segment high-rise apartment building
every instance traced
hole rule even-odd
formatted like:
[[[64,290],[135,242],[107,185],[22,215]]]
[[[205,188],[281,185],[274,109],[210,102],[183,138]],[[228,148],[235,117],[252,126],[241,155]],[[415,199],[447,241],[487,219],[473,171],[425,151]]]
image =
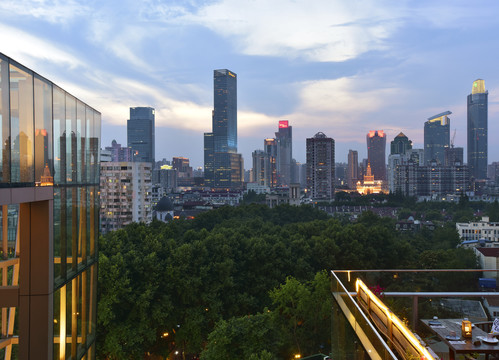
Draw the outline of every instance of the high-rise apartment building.
[[[486,179],[487,175],[488,155],[488,92],[485,88],[484,80],[478,79],[473,82],[472,93],[467,98],[467,154],[468,164],[472,178],[477,179]]]
[[[401,132],[394,139],[391,143],[390,150],[390,154],[388,157],[387,175],[388,183],[388,188],[391,193],[395,191],[394,185],[395,181],[395,173],[397,166],[406,163],[409,159],[409,157],[405,155],[412,151],[412,141],[408,139],[406,135]]]
[[[277,148],[276,139],[272,138],[269,138],[264,140],[264,151],[268,156],[270,164],[270,174],[271,172],[269,185],[272,189],[273,188],[277,186],[277,168],[276,164]]]
[[[146,162],[102,162],[100,178],[101,192],[100,198],[101,202],[100,218],[101,226],[101,231],[105,233],[119,229],[133,222],[142,222],[149,223],[152,219],[151,193],[152,181],[152,163]]]
[[[155,163],[155,110],[150,107],[134,107],[130,109],[130,118],[127,122],[127,146],[131,149],[132,153],[133,161]]]
[[[359,175],[358,156],[358,152],[355,150],[349,150],[348,157],[347,179],[347,184],[350,189],[355,189],[356,187],[357,182],[359,179]]]
[[[312,138],[306,138],[306,145],[307,179],[307,187],[309,188],[311,199],[318,199],[329,200],[334,198],[335,186],[335,143],[333,139],[327,137],[324,133],[319,132]]]
[[[425,153],[424,156],[426,164],[435,161],[439,164],[443,165],[445,161],[445,149],[449,148],[450,144],[450,120],[448,116],[453,112],[447,111],[431,117],[424,123],[424,149]]]
[[[292,175],[292,126],[289,126],[289,121],[285,120],[280,120],[278,126],[278,130],[275,134],[276,144],[276,158],[277,180],[278,185],[284,185],[288,186],[293,182]]]
[[[444,164],[445,166],[449,166],[454,165],[457,161],[459,164],[463,164],[464,156],[463,158],[464,149],[461,147],[450,147],[445,149],[445,153]]]
[[[101,114],[48,80],[4,55],[0,54],[0,168],[0,242],[1,246],[0,265],[1,280],[0,287],[0,354],[6,359],[95,359],[98,243],[99,233],[99,158]]]
[[[367,134],[366,138],[367,142],[368,158],[368,163],[370,164],[371,170],[375,180],[379,180],[386,181],[386,135],[383,130],[372,130]]]
[[[204,143],[205,185],[215,189],[224,189],[239,188],[242,184],[244,167],[242,167],[243,161],[241,155],[237,153],[237,75],[232,71],[225,69],[214,70],[214,109],[212,115],[212,133],[204,133]]]
[[[251,181],[265,187],[270,187],[271,177],[272,173],[271,172],[271,163],[269,159],[269,154],[264,151],[260,150],[255,150],[252,154],[253,165],[252,169],[252,173],[253,177]]]

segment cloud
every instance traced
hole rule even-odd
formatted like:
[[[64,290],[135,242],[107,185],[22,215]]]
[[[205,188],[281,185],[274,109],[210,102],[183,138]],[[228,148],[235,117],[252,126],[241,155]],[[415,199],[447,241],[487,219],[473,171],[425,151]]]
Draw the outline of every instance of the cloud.
[[[292,2],[285,0],[276,0],[272,1],[260,0],[242,2],[235,0],[224,0],[201,8],[197,12],[179,18],[178,21],[187,21],[207,27],[220,35],[231,39],[236,47],[243,53],[249,55],[300,57],[313,61],[343,61],[352,59],[367,51],[383,49],[386,45],[385,41],[399,26],[399,19],[403,12],[393,1],[389,6],[383,6],[383,2],[362,1],[348,2],[341,0],[325,0],[319,1],[297,0]]]
[[[42,39],[15,28],[0,24],[0,44],[2,44],[2,52],[7,55],[23,63],[40,62],[48,62],[68,67],[73,70],[78,67],[83,66],[82,62],[78,58],[63,50],[54,43]]]
[[[15,14],[25,16],[29,16],[43,20],[52,23],[69,23],[74,18],[89,13],[89,8],[86,6],[73,0],[2,0],[0,3],[0,12],[4,12],[11,15]]]

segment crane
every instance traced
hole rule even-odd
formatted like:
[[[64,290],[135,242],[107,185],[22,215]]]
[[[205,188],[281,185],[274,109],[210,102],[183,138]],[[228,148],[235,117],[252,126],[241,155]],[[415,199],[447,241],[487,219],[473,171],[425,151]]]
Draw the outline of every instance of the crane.
[[[454,129],[453,135],[451,140],[450,143],[450,147],[453,148],[454,148],[454,142],[456,134],[456,129]]]

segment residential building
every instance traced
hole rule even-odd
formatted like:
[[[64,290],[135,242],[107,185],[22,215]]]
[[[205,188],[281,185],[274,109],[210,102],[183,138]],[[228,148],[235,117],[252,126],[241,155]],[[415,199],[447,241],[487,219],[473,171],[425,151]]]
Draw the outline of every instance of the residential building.
[[[204,134],[204,150],[205,186],[215,189],[234,189],[241,188],[244,176],[244,170],[242,156],[237,153],[237,75],[232,71],[225,69],[214,70],[214,109],[212,115],[212,132]]]
[[[195,186],[194,185],[193,170],[191,166],[190,167],[190,162],[188,158],[182,157],[173,157],[172,162],[172,167],[176,170],[177,178],[177,182],[178,186],[187,187]]]
[[[481,221],[477,221],[465,223],[456,223],[456,228],[462,241],[477,240],[487,240],[491,242],[497,244],[494,246],[499,246],[499,222],[490,222],[488,217],[482,217]]]
[[[323,200],[330,200],[334,198],[335,186],[334,182],[335,178],[335,144],[334,139],[327,137],[323,132],[319,132],[312,138],[306,138],[306,145],[307,179],[307,186],[310,192],[310,196],[312,199]]]
[[[162,165],[161,167],[153,170],[152,181],[153,184],[158,185],[164,190],[166,194],[172,193],[172,192],[176,191],[177,187],[177,181],[178,177],[176,168],[175,170],[172,165]]]
[[[127,122],[127,146],[131,149],[133,161],[140,162],[147,162],[155,164],[155,112],[154,108],[148,107],[132,107],[130,110],[130,118]]]
[[[424,156],[426,164],[435,161],[439,164],[443,165],[445,161],[445,149],[450,147],[450,120],[448,115],[453,114],[449,111],[446,111],[431,117],[424,123],[424,149],[425,153]]]
[[[251,181],[265,187],[270,187],[271,181],[271,165],[268,153],[267,153],[262,150],[255,150],[252,154],[253,163],[252,172],[252,177]]]
[[[379,180],[386,181],[386,135],[383,130],[372,130],[367,134],[366,138],[367,142],[368,158],[368,163],[369,163],[375,180]]]
[[[487,174],[488,154],[488,92],[485,88],[484,80],[478,79],[473,82],[472,92],[467,98],[467,160],[470,170],[470,174],[473,179],[486,179]]]
[[[292,179],[292,126],[289,126],[289,121],[285,120],[280,120],[278,127],[278,132],[275,133],[276,147],[276,159],[277,181],[278,186],[285,186],[290,184],[295,179]]]
[[[270,165],[270,181],[269,186],[272,188],[277,187],[277,169],[276,162],[277,152],[277,148],[276,139],[270,138],[268,138],[264,140],[264,151],[267,155],[268,154]]]
[[[105,233],[119,229],[133,222],[140,222],[149,223],[152,219],[152,208],[151,203],[152,183],[151,179],[152,173],[152,163],[146,162],[109,162],[101,164],[100,185],[101,183],[101,209],[100,214],[101,232]]]
[[[464,164],[463,149],[462,147],[452,147],[452,146],[448,148],[445,148],[444,155],[444,165],[446,166],[450,166],[455,164],[456,162],[460,164]]]
[[[0,241],[1,245],[0,270],[1,274],[0,299],[0,353],[4,359],[95,359],[97,288],[99,181],[99,161],[101,114],[91,107],[43,77],[0,53],[0,159]]]
[[[395,192],[395,172],[398,165],[404,164],[408,162],[411,158],[413,156],[412,141],[409,140],[408,137],[401,132],[394,139],[391,143],[391,148],[390,154],[388,158],[387,175],[388,181],[388,188],[391,193]]]

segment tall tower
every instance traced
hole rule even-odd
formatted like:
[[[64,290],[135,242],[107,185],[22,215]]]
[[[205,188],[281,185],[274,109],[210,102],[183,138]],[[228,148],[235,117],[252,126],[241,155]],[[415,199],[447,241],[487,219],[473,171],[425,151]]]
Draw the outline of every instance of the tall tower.
[[[154,108],[148,107],[134,107],[130,109],[130,118],[127,122],[127,146],[132,150],[132,158],[134,162],[151,162],[154,166],[155,158],[155,112]]]
[[[358,152],[355,150],[349,150],[348,157],[348,167],[347,180],[348,186],[351,190],[356,188],[356,184],[359,178],[358,173]]]
[[[204,153],[205,175],[205,183],[208,187],[220,189],[239,188],[242,183],[242,158],[240,154],[237,154],[237,75],[232,71],[225,69],[214,70],[214,108],[212,114],[212,133],[204,133]]]
[[[453,112],[447,111],[428,118],[424,125],[424,155],[425,163],[428,164],[433,161],[437,161],[437,164],[443,165],[445,161],[445,149],[449,148],[450,144],[450,120],[448,116]]]
[[[473,82],[472,93],[467,98],[467,154],[468,164],[470,171],[470,176],[476,179],[486,179],[487,175],[488,153],[488,92],[485,88],[484,80],[478,79]]]
[[[276,139],[277,150],[276,159],[277,177],[278,185],[289,185],[292,181],[291,175],[292,151],[292,126],[289,126],[289,122],[286,120],[280,120],[279,125],[278,132],[275,133]]]
[[[307,186],[310,190],[312,199],[322,199],[329,200],[334,198],[335,162],[335,144],[334,139],[327,137],[324,133],[319,132],[312,138],[306,138],[307,180]]]
[[[367,142],[368,158],[368,163],[369,163],[375,180],[386,180],[386,135],[383,130],[372,130],[367,134],[366,138]]]
[[[391,143],[391,149],[390,153],[391,155],[396,154],[405,154],[406,152],[407,151],[412,149],[412,141],[410,141],[406,135],[401,132],[394,139]]]

